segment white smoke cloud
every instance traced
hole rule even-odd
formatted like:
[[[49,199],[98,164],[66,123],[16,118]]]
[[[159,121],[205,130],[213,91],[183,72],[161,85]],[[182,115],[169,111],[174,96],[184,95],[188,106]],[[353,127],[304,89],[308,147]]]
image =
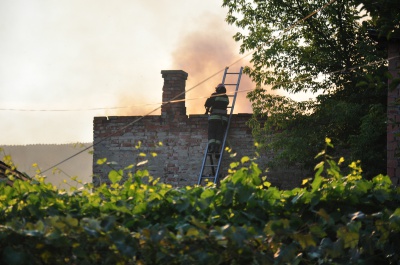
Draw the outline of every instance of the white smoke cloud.
[[[182,35],[178,45],[173,53],[173,68],[186,71],[189,74],[187,82],[187,90],[197,86],[186,94],[186,98],[189,99],[186,104],[188,114],[200,114],[204,113],[204,104],[205,98],[209,96],[215,90],[215,86],[222,81],[223,71],[214,77],[199,85],[198,84],[209,78],[234,62],[240,58],[238,45],[232,38],[234,32],[221,22],[222,18],[219,16],[209,14],[200,17],[201,25],[197,30]],[[246,98],[246,92],[240,91],[253,89],[255,86],[246,75],[242,75],[237,100],[235,106],[235,113],[252,113],[250,102]],[[229,67],[228,72],[238,72],[241,66],[248,63],[245,59]],[[234,80],[230,81],[226,80],[226,83],[236,83],[237,79],[237,75],[231,75]],[[229,86],[227,92],[232,93],[229,89],[233,90],[233,86]],[[189,100],[194,98],[200,98],[195,100]]]

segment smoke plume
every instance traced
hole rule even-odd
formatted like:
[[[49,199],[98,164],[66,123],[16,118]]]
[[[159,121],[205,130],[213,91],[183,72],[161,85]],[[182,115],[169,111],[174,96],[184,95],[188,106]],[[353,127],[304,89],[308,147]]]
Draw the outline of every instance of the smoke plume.
[[[221,17],[206,16],[202,16],[201,22],[204,28],[183,35],[178,45],[173,53],[173,63],[172,68],[176,70],[183,70],[188,73],[188,79],[186,83],[186,105],[188,114],[200,114],[204,113],[204,103],[207,97],[214,92],[217,84],[221,83],[223,76],[223,70],[242,56],[238,53],[239,47],[232,37],[234,33],[222,27],[225,24],[220,22]],[[242,75],[235,107],[235,113],[252,113],[250,101],[246,98],[247,91],[255,87],[248,76]],[[244,59],[229,67],[228,72],[239,72],[240,67],[249,62]],[[231,75],[231,79],[226,79],[224,83],[236,83],[237,79],[237,75]],[[227,86],[227,93],[233,93],[234,86]]]
[[[185,32],[179,38],[175,49],[172,53],[172,62],[170,68],[160,70],[182,70],[188,73],[188,78],[186,82],[186,102],[187,114],[202,114],[205,112],[204,103],[207,98],[214,92],[216,85],[222,82],[223,75],[225,67],[229,67],[228,73],[239,72],[240,68],[251,63],[243,55],[239,54],[239,44],[233,40],[234,33],[223,20],[221,22],[221,17],[216,15],[208,14],[201,17],[201,24],[197,26],[197,30]],[[133,95],[129,94],[120,95],[118,100],[119,104],[122,108],[115,110],[109,110],[110,114],[119,116],[130,115],[145,115],[151,112],[152,115],[160,115],[160,110],[152,111],[160,106],[162,91],[158,91],[159,95],[155,96],[149,97],[147,91],[143,91],[143,95],[137,92]],[[239,89],[236,100],[234,113],[252,113],[251,105],[246,96],[249,91],[255,88],[255,85],[248,76],[243,74],[241,78]],[[237,75],[228,75],[224,83],[232,84],[237,83]],[[227,94],[234,94],[234,86],[227,86]],[[163,80],[161,78],[158,86],[161,90]]]

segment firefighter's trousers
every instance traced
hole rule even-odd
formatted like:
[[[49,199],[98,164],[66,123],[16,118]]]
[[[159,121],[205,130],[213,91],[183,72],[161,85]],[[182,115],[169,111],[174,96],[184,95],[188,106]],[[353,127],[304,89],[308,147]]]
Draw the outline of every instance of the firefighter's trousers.
[[[227,124],[227,116],[225,115],[210,115],[208,123],[208,141],[209,147],[212,147],[212,151],[219,152],[226,128]]]

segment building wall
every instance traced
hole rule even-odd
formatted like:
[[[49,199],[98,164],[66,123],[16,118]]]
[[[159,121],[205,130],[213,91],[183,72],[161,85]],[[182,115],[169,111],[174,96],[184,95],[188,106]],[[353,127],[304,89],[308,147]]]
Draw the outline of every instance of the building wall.
[[[207,142],[207,115],[186,115],[186,109],[184,99],[187,73],[180,70],[161,71],[164,80],[163,93],[163,104],[160,116],[156,115],[143,117],[139,116],[94,117],[94,141],[93,182],[95,186],[108,181],[108,173],[111,168],[116,169],[124,168],[130,165],[136,165],[130,170],[147,169],[152,176],[174,186],[183,186],[197,184]],[[251,114],[233,114],[227,141],[227,146],[233,150],[229,153],[225,152],[221,169],[222,177],[226,176],[231,162],[239,161],[244,156],[255,157],[254,143],[251,132],[246,122],[251,118]],[[301,172],[287,169],[267,173],[268,181],[281,188],[292,188],[299,185],[304,177]],[[266,164],[271,158],[272,154],[262,153],[256,161],[262,170],[266,169]],[[109,164],[98,165],[96,160],[106,158]],[[149,161],[145,165],[135,166],[145,160]],[[154,152],[158,156],[151,156]],[[205,176],[209,172],[205,171]]]
[[[400,128],[399,126],[400,122],[400,109],[399,105],[400,91],[400,85],[396,89],[388,91],[388,110],[387,117],[388,115],[387,136],[387,173],[391,178],[393,183],[400,186],[400,163],[398,153],[399,148]],[[394,39],[388,43],[388,58],[392,58],[389,61],[389,71],[393,78],[399,78],[400,60],[400,39]],[[389,78],[389,86],[393,80],[390,79]]]
[[[139,118],[134,116],[124,117],[95,118],[94,129],[94,135],[95,141],[104,139],[101,143],[94,146],[94,161],[105,157],[109,162],[114,161],[118,162],[118,168],[124,168],[132,164],[136,164],[144,160],[150,160],[143,168],[147,168],[152,176],[161,178],[166,182],[176,186],[197,184],[199,172],[207,143],[207,115],[194,115],[189,117],[183,116],[170,122],[157,116],[148,116],[131,125],[126,126]],[[245,124],[250,116],[246,114],[240,115],[234,115],[228,141],[239,158],[245,154],[254,156],[254,149],[249,130]],[[106,176],[110,168],[106,166],[99,167],[94,164],[94,175]],[[230,162],[236,160],[227,154],[224,158],[223,168],[227,168]],[[111,137],[107,135],[118,130],[125,125],[125,129]],[[143,152],[147,157],[138,155]],[[150,153],[155,153],[158,155],[154,157]],[[142,144],[138,146],[139,140]]]

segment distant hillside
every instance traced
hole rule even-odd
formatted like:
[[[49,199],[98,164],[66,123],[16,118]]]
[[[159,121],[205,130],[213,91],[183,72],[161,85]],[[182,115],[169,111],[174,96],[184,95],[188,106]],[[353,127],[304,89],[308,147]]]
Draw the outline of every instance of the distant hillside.
[[[30,177],[36,175],[36,169],[32,166],[35,162],[41,171],[43,171],[53,166],[67,158],[78,153],[91,145],[91,143],[77,144],[44,145],[30,145],[0,146],[1,151],[0,154],[0,160],[3,160],[4,155],[10,155],[16,166],[19,171],[27,173]],[[93,150],[91,148],[57,166],[57,171],[50,170],[43,173],[43,175],[47,176],[47,180],[57,186],[63,188],[68,188],[70,184],[71,186],[81,186],[71,179],[73,177],[78,177],[77,179],[83,182],[92,182],[92,161],[93,157],[91,153],[88,153]],[[63,183],[65,179],[68,184]]]

